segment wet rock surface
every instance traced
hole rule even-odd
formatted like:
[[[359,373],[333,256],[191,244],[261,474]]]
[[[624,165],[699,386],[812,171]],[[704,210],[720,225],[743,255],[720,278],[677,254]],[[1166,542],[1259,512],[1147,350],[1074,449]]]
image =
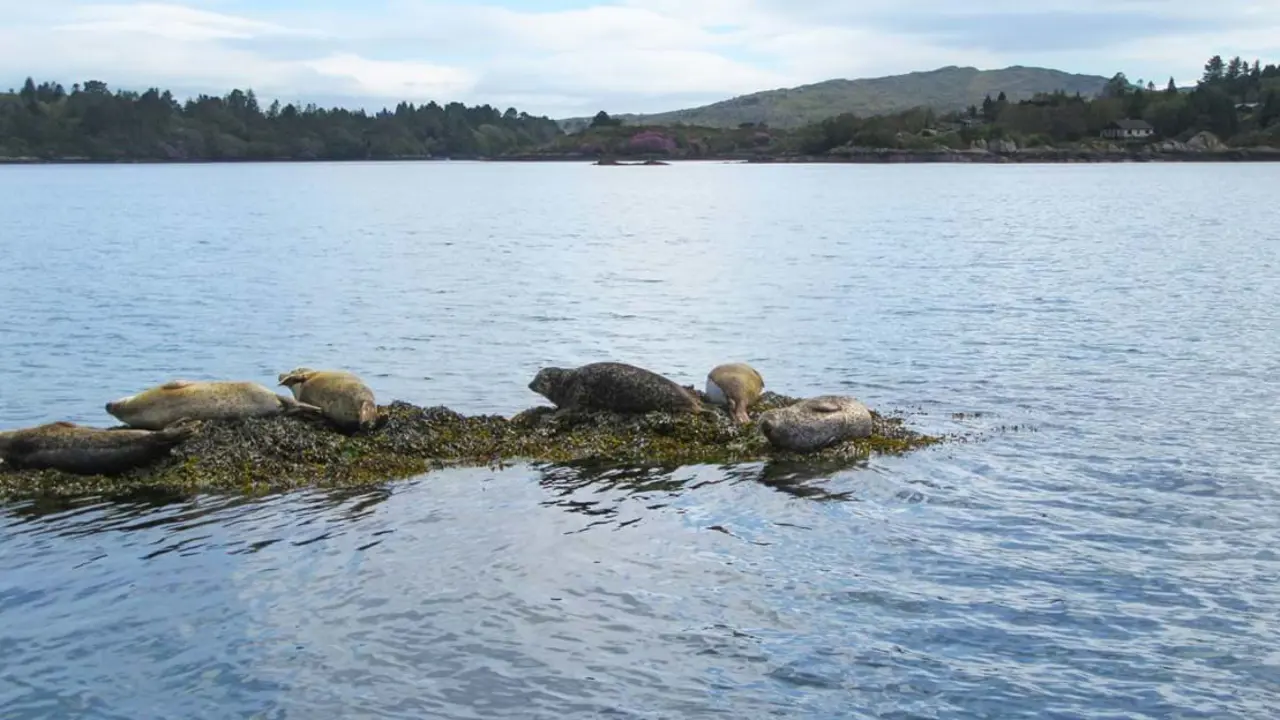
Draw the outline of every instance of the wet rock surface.
[[[897,454],[943,442],[944,438],[921,434],[907,427],[904,418],[872,412],[873,434],[807,454],[787,453],[771,447],[756,423],[763,412],[795,403],[798,399],[767,392],[750,410],[751,424],[736,425],[725,411],[707,415],[665,413],[625,414],[556,410],[549,406],[530,408],[510,418],[494,415],[466,416],[445,407],[421,407],[399,401],[380,407],[378,422],[370,432],[344,433],[320,418],[301,416],[202,422],[192,437],[155,463],[113,476],[79,476],[53,471],[6,470],[0,463],[0,496],[126,492],[142,488],[259,493],[308,486],[351,486],[404,478],[451,465],[484,465],[520,462],[667,465],[775,460],[797,462],[858,461],[874,453]]]

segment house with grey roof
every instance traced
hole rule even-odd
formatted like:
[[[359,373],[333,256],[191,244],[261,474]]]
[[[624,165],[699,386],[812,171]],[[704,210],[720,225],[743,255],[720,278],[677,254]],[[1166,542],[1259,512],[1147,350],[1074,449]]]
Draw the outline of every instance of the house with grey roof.
[[[1101,136],[1108,139],[1123,140],[1144,139],[1152,136],[1155,132],[1153,126],[1141,119],[1122,119],[1110,123],[1102,129]]]

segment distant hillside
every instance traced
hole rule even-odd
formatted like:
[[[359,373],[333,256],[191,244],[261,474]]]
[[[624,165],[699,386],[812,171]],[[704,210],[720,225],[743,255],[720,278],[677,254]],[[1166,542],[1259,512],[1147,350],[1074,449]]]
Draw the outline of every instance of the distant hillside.
[[[883,77],[852,80],[836,79],[794,88],[763,91],[696,108],[646,115],[625,114],[613,116],[629,124],[671,124],[680,123],[713,127],[735,127],[746,122],[767,124],[779,128],[793,128],[847,112],[863,116],[889,114],[921,106],[943,111],[956,110],[980,104],[988,93],[994,98],[1003,91],[1011,102],[1028,98],[1037,93],[1062,90],[1070,94],[1078,92],[1087,97],[1097,94],[1107,82],[1105,77],[1067,73],[1051,69],[1017,66],[995,70],[981,71],[975,68],[950,66],[935,70]],[[591,118],[572,118],[561,123],[569,131],[589,124]]]

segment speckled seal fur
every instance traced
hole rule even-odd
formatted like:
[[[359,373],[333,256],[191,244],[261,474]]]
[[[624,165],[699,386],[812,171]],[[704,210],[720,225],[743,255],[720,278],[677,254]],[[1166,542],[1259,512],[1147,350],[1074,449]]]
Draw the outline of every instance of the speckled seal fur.
[[[748,424],[750,420],[747,410],[760,399],[764,389],[764,381],[759,372],[747,363],[726,363],[716,367],[707,375],[705,392],[712,403],[726,407],[731,417],[740,424]]]
[[[339,370],[315,370],[303,366],[278,375],[279,385],[288,387],[297,401],[320,408],[326,418],[344,431],[368,430],[375,425],[378,415],[375,394],[355,373]]]
[[[694,393],[662,375],[630,364],[615,362],[597,362],[574,368],[547,367],[539,371],[529,385],[529,389],[545,397],[562,410],[601,410],[624,413],[668,412],[677,413],[715,413],[712,409],[705,407]]]
[[[258,383],[243,381],[198,381],[174,380],[133,395],[108,402],[105,407],[107,412],[129,426],[140,429],[159,430],[182,419],[203,420],[219,420],[304,412],[320,414],[319,408],[300,402],[292,397],[279,394]]]
[[[0,432],[0,457],[8,467],[18,470],[28,469],[37,470],[49,469],[84,475],[112,475],[149,464],[168,454],[172,448],[190,437],[194,432],[196,423],[177,423],[162,431],[96,428],[60,421],[23,429]]]
[[[873,421],[870,411],[864,404],[852,397],[831,395],[825,395],[802,400],[791,405],[766,412],[759,418],[759,428],[775,448],[796,452],[812,452],[853,439],[870,437],[873,429]]]

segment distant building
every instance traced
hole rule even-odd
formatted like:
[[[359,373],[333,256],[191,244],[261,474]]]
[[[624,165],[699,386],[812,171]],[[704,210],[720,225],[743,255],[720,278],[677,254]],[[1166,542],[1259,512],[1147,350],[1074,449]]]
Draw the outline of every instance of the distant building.
[[[1104,127],[1100,135],[1105,138],[1125,140],[1147,138],[1154,134],[1154,128],[1144,120],[1136,119],[1122,119],[1111,123]]]

